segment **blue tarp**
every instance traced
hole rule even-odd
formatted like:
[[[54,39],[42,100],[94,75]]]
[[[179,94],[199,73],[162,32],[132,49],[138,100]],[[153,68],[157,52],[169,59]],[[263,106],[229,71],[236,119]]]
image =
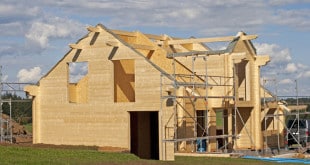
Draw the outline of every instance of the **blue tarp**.
[[[265,157],[249,156],[243,156],[243,158],[248,159],[253,159],[258,160],[271,162],[284,163],[295,163],[310,164],[310,159],[306,159],[290,158],[271,158]]]

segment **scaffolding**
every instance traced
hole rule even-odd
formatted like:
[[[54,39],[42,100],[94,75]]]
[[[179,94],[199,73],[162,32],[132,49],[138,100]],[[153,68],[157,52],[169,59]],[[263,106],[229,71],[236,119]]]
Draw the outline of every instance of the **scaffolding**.
[[[266,81],[273,81],[274,83],[276,96],[273,96],[273,100],[266,101],[265,92],[264,94],[263,103],[264,111],[268,111],[270,107],[274,109],[274,112],[269,114],[265,112],[264,117],[264,151],[267,152],[273,148],[276,148],[280,153],[281,148],[289,149],[288,141],[293,140],[297,144],[294,148],[298,149],[298,152],[303,152],[307,151],[310,147],[306,145],[302,144],[301,138],[309,138],[307,137],[300,137],[300,120],[303,120],[299,117],[304,114],[305,116],[310,115],[310,112],[308,112],[304,109],[308,108],[305,104],[304,106],[299,105],[298,98],[309,98],[310,96],[298,96],[298,91],[297,80],[295,80],[296,84],[295,88],[296,92],[296,96],[277,96],[277,79],[263,79],[263,85],[265,89]],[[292,110],[288,107],[289,105],[285,102],[278,99],[281,98],[296,98],[296,112],[291,112]],[[288,118],[293,121],[292,125],[288,127]],[[273,124],[273,129],[269,128],[272,120]],[[292,126],[294,123],[297,124],[297,128]],[[298,130],[291,131],[296,128]],[[306,111],[300,112],[303,109]],[[276,144],[271,142],[275,142],[276,140]]]
[[[0,66],[0,142],[8,142],[13,143],[13,137],[12,118],[12,103],[15,102],[28,102],[32,101],[30,99],[20,100],[12,100],[11,98],[7,99],[2,99],[2,93],[5,92],[24,92],[22,86],[27,85],[32,83],[21,83],[3,82],[2,79],[2,66]],[[8,103],[9,107],[9,113],[7,118],[4,117],[3,113],[3,109],[2,107],[4,103]],[[5,86],[5,90],[4,88]]]
[[[232,153],[237,135],[237,124],[236,126],[237,115],[239,115],[241,122],[244,123],[240,114],[236,106],[235,94],[236,92],[234,87],[235,83],[234,75],[236,70],[233,71],[232,76],[214,76],[208,75],[208,70],[207,61],[208,55],[193,55],[187,54],[191,60],[186,62],[191,64],[191,68],[187,69],[187,73],[179,73],[177,66],[182,63],[173,55],[172,60],[173,72],[171,76],[167,76],[161,75],[161,109],[163,110],[164,107],[169,108],[173,111],[166,123],[163,123],[164,129],[163,133],[164,135],[163,143],[169,142],[173,142],[175,152],[203,152],[210,151],[209,144],[213,143],[213,149],[216,148],[215,152],[228,152],[228,148],[230,148]],[[222,102],[222,109],[216,109],[213,113],[209,110],[214,107],[208,105],[208,99],[216,99]],[[209,95],[209,88],[215,88],[220,87],[224,88],[223,92],[218,95]],[[227,128],[230,123],[232,125],[232,129],[230,133]],[[218,119],[221,120],[220,126],[216,123]],[[198,62],[200,67],[196,67]],[[172,136],[170,132],[174,133]]]

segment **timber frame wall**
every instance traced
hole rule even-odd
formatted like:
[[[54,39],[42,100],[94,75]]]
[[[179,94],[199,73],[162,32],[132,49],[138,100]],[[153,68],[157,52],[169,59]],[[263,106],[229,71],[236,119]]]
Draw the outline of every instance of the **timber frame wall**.
[[[130,149],[129,113],[139,111],[147,112],[158,111],[159,143],[160,160],[174,160],[174,152],[194,152],[201,149],[211,153],[221,149],[228,152],[240,149],[251,149],[258,150],[263,149],[263,138],[261,122],[263,118],[261,111],[261,100],[260,67],[266,65],[269,60],[269,55],[258,56],[253,45],[250,40],[255,39],[257,35],[250,35],[240,32],[235,36],[208,38],[193,38],[185,39],[173,38],[166,35],[156,35],[107,29],[102,25],[87,28],[89,33],[77,43],[69,45],[72,49],[47,75],[43,77],[37,85],[24,87],[26,92],[33,96],[34,119],[34,143],[40,143],[98,145],[102,146],[109,145]],[[68,68],[68,62],[89,61],[89,74],[76,86],[71,86],[68,91],[68,74],[63,72]],[[225,50],[213,50],[203,44],[210,42],[230,42]],[[217,134],[216,114],[221,111],[222,119],[222,132]],[[90,123],[85,127],[74,128],[75,130],[65,130],[66,126],[82,125],[86,122]],[[115,73],[120,67],[127,71],[126,83],[121,77],[126,73]],[[132,91],[121,91],[114,86],[121,86],[134,87]],[[198,140],[206,140],[206,148],[196,147]],[[222,149],[218,147],[218,139],[222,139]],[[67,92],[74,97],[68,99],[67,94],[63,92]],[[72,132],[77,138],[72,142]],[[120,133],[112,132],[117,129],[121,129]],[[88,130],[88,136],[81,133]],[[86,113],[86,109],[89,116],[82,116]],[[85,97],[78,97],[82,93]],[[95,130],[101,134],[94,134]],[[93,117],[99,120],[93,121]],[[84,86],[88,88],[80,88]]]

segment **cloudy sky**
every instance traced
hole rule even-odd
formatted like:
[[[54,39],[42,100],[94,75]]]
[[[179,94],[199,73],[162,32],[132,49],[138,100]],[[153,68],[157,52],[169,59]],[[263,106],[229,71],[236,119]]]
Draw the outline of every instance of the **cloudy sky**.
[[[271,91],[277,91],[278,95],[295,95],[296,79],[298,86],[298,95],[310,96],[310,55],[309,51],[310,43],[310,0],[304,0],[199,0],[192,1],[188,0],[138,0],[134,1],[126,0],[44,0],[0,0],[0,65],[2,66],[3,82],[35,82],[52,68],[69,50],[68,44],[74,43],[87,33],[86,27],[100,23],[111,29],[117,29],[131,31],[137,30],[145,33],[160,34],[167,34],[171,36],[187,38],[193,36],[198,37],[211,37],[236,35],[238,31],[243,31],[249,34],[256,34],[260,37],[253,41],[259,55],[271,55],[271,61],[267,66],[262,68],[262,77],[268,80],[266,84]]]

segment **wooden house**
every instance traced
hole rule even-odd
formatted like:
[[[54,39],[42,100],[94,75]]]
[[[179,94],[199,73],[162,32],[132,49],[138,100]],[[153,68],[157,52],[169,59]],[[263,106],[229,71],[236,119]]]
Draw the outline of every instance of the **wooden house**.
[[[195,152],[199,151],[212,152],[226,149],[230,151],[241,149],[249,149],[260,150],[264,148],[262,128],[263,113],[261,103],[260,67],[266,65],[269,60],[269,55],[257,55],[251,40],[258,36],[240,32],[235,36],[208,38],[176,38],[165,35],[158,35],[146,34],[136,31],[132,32],[108,29],[99,23],[97,26],[87,28],[89,33],[74,44],[70,44],[71,49],[36,85],[26,86],[25,90],[33,99],[33,143],[102,146],[107,146],[121,148],[129,151],[143,158],[166,160],[173,160],[175,152]],[[207,46],[209,42],[227,42],[227,47],[221,50],[214,50]],[[78,79],[74,73],[77,69],[80,74]],[[199,142],[205,142],[202,146]]]

